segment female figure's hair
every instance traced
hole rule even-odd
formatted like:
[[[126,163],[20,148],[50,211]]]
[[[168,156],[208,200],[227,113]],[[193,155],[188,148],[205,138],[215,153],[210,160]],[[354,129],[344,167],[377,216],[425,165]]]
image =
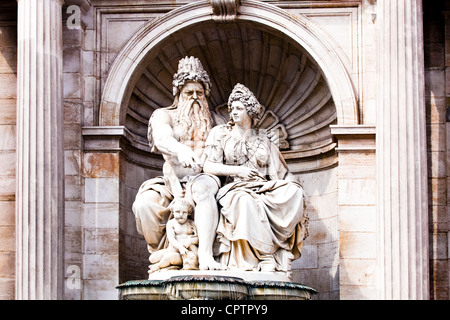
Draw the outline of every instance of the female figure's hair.
[[[263,108],[261,104],[258,101],[254,94],[246,87],[238,82],[235,86],[232,92],[229,97],[228,104],[228,112],[231,113],[231,106],[234,101],[240,101],[244,106],[248,114],[252,119],[252,127],[256,129],[261,116],[262,116]],[[233,121],[230,116],[230,120],[228,123],[229,127],[234,125]]]

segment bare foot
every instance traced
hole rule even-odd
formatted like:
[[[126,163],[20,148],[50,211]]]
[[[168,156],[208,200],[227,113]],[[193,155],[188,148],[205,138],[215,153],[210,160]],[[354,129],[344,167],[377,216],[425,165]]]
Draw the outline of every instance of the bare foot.
[[[225,270],[226,268],[221,264],[217,262],[211,257],[209,258],[200,260],[199,263],[199,269],[202,270]]]
[[[152,264],[154,265],[149,265],[149,268],[148,273],[150,274],[159,270],[160,268],[158,264]]]

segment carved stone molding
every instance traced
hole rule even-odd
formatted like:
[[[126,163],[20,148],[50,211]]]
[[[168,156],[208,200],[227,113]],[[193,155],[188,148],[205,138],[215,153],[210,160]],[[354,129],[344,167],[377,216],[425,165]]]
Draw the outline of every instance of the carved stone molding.
[[[95,153],[119,153],[129,161],[139,165],[142,167],[159,170],[161,169],[163,162],[161,155],[155,154],[150,152],[150,148],[147,141],[129,131],[125,126],[108,126],[104,127],[94,126],[86,126],[82,128],[82,133],[84,140],[83,150],[86,152]]]
[[[223,23],[235,20],[238,13],[238,8],[240,4],[240,0],[210,0],[212,9],[213,16],[213,20],[217,22],[221,22]]]
[[[338,145],[336,149],[337,153],[376,153],[376,127],[373,125],[345,125],[347,126],[331,125],[331,131],[332,135],[338,140]]]

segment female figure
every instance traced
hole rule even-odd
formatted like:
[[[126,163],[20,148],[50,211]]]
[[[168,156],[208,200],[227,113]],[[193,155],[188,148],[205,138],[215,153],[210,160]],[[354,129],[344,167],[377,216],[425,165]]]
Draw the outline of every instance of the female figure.
[[[226,125],[217,126],[212,129],[206,142],[204,172],[224,177],[226,181],[216,196],[220,206],[220,214],[215,247],[215,255],[219,257],[220,262],[230,269],[272,271],[291,271],[291,261],[301,256],[302,241],[307,237],[307,218],[304,214],[304,198],[303,189],[290,172],[277,147],[271,143],[266,134],[258,131],[257,124],[263,108],[250,90],[241,84],[237,84],[230,96],[228,103],[230,122]]]

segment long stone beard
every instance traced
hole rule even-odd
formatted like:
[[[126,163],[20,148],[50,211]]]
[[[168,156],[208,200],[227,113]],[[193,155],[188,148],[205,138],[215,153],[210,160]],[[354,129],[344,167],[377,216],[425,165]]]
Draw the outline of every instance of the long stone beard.
[[[191,99],[185,100],[180,100],[178,104],[176,117],[175,118],[175,126],[174,130],[180,142],[189,141],[205,141],[212,126],[211,115],[206,98],[195,100]]]

